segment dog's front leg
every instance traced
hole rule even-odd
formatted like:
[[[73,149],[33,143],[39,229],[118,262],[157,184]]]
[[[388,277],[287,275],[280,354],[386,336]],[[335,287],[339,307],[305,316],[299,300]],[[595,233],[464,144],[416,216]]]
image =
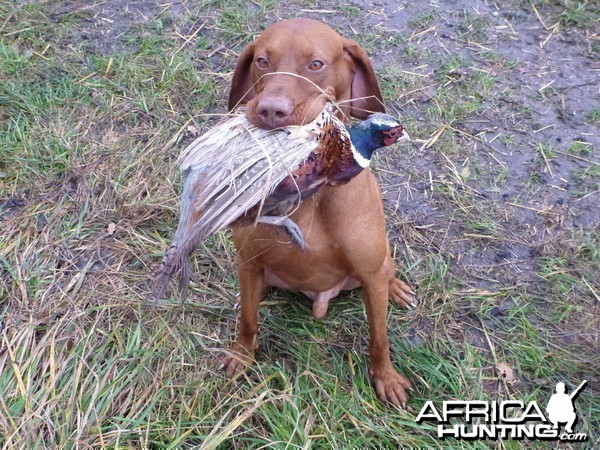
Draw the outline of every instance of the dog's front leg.
[[[244,262],[240,261],[238,266],[240,293],[240,311],[239,330],[238,337],[227,355],[223,358],[222,363],[228,377],[232,377],[248,368],[253,362],[255,351],[258,345],[257,335],[258,329],[257,317],[258,313],[258,307],[265,290],[264,270],[257,265],[251,262]]]
[[[370,337],[369,349],[370,355],[370,366],[369,371],[378,397],[382,402],[404,407],[407,401],[406,389],[411,389],[411,383],[398,373],[391,362],[389,344],[387,332],[387,322],[388,296],[389,292],[388,279],[384,269],[378,273],[367,277],[362,280],[363,290],[363,298],[366,308]]]

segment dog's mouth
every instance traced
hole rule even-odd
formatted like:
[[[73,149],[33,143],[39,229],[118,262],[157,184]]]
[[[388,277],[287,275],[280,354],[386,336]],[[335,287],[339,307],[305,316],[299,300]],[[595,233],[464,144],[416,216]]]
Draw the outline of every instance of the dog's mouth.
[[[291,97],[284,95],[268,95],[263,92],[248,102],[246,106],[246,113],[251,123],[259,128],[268,129],[272,129],[290,126],[299,126],[313,121],[322,110],[327,102],[332,102],[336,96],[333,88],[328,88],[315,96],[298,103]]]

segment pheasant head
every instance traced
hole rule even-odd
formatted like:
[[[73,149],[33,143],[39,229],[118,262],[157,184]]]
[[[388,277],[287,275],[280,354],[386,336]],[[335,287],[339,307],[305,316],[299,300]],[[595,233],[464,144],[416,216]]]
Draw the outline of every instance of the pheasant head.
[[[353,146],[354,157],[359,165],[364,168],[368,166],[371,158],[374,151],[382,147],[391,145],[397,142],[409,140],[409,135],[397,119],[387,114],[377,113],[372,115],[365,120],[353,125],[347,127]]]

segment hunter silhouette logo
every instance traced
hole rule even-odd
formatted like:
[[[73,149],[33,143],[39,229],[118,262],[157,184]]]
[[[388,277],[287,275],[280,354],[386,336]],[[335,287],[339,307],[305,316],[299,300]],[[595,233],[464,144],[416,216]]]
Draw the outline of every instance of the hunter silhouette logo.
[[[574,433],[572,428],[577,418],[577,416],[573,405],[573,401],[581,391],[587,382],[585,379],[573,393],[569,395],[565,393],[565,384],[561,382],[556,384],[556,393],[553,394],[546,408],[548,414],[548,418],[553,424],[553,429],[559,429],[559,423],[566,423],[565,431],[568,433]]]
[[[588,436],[584,433],[574,433],[573,429],[577,419],[577,415],[573,402],[588,382],[584,381],[570,394],[566,393],[565,383],[560,382],[556,384],[556,392],[551,397],[546,407],[547,417],[534,400],[526,404],[519,400],[493,401],[446,401],[442,402],[441,408],[436,408],[432,401],[427,401],[416,418],[416,422],[431,421],[438,423],[437,431],[440,438],[451,437],[459,439],[530,439],[570,441],[586,441]],[[564,432],[560,430],[560,424],[564,424]]]

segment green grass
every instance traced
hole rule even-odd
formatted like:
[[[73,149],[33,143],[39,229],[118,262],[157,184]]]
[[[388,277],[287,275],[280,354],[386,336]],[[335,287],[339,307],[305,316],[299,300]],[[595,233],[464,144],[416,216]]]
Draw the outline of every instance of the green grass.
[[[548,21],[547,26],[558,24],[564,29],[591,29],[597,26],[599,22],[600,9],[596,2],[584,0],[585,1],[569,0],[530,0],[529,3],[537,7],[541,13],[547,14]]]
[[[591,122],[597,125],[600,124],[600,109],[596,109],[589,113],[588,117]]]
[[[554,139],[553,130],[533,132],[546,124],[538,112],[556,106],[560,96],[536,95],[540,82],[515,81],[515,73],[534,63],[502,52],[507,22],[451,6],[414,5],[389,26],[377,26],[384,18],[355,6],[347,10],[340,3],[231,1],[185,3],[185,8],[173,10],[159,2],[148,2],[142,15],[98,10],[102,5],[77,3],[67,12],[56,3],[0,3],[0,40],[0,447],[4,448],[353,448],[547,448],[543,442],[474,442],[437,439],[435,427],[415,424],[416,414],[427,400],[506,399],[547,402],[554,383],[591,381],[578,400],[579,429],[591,437],[583,448],[598,445],[600,408],[598,341],[600,237],[594,212],[600,177],[598,158],[598,106],[580,113],[591,131],[584,136],[561,123],[562,141]],[[260,307],[260,351],[250,373],[230,382],[219,369],[219,360],[236,336],[236,256],[227,232],[202,244],[192,259],[194,274],[187,302],[172,298],[151,306],[146,299],[149,280],[176,227],[181,180],[173,164],[180,150],[210,124],[210,114],[225,111],[228,79],[241,48],[269,22],[306,11],[332,8],[337,14],[310,12],[364,45],[375,61],[389,110],[400,115],[414,143],[378,154],[373,167],[383,189],[391,247],[400,275],[415,287],[420,305],[410,312],[391,307],[387,321],[394,364],[415,384],[406,412],[379,404],[368,376],[368,329],[360,292],[346,293],[332,303],[324,321],[312,320],[309,301],[297,294],[274,291]],[[549,26],[559,20],[561,33],[578,32],[571,58],[587,57],[595,16],[592,2],[533,1]],[[438,41],[429,27],[442,27],[460,19],[453,39]],[[506,17],[514,28],[540,25],[532,9],[526,19]],[[498,374],[499,362],[515,368],[518,380],[511,385]],[[561,93],[576,103],[577,89]]]

